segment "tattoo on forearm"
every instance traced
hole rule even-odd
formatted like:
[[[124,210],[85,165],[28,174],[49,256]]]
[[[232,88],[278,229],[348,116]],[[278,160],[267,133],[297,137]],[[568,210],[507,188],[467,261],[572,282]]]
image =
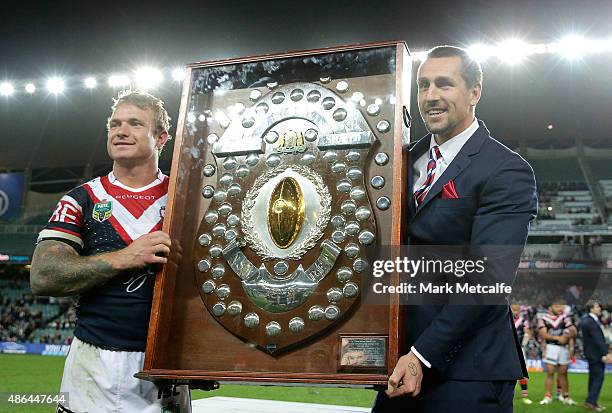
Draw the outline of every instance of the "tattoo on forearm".
[[[41,295],[63,296],[76,295],[104,282],[117,273],[111,265],[103,259],[95,256],[89,257],[79,256],[70,246],[58,241],[43,241],[36,248],[33,259],[32,273],[31,273],[33,289]]]
[[[409,362],[408,365],[408,369],[413,377],[417,375],[417,371],[416,366],[413,362]]]

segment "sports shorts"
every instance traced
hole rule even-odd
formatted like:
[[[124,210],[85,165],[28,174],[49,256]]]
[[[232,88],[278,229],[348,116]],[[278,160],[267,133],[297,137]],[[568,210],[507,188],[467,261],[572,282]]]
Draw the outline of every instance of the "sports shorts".
[[[176,391],[160,391],[154,383],[135,378],[134,374],[143,370],[144,352],[114,351],[106,350],[84,342],[75,337],[71,345],[65,364],[60,392],[66,395],[65,403],[57,405],[57,413],[115,413],[131,412],[138,413],[191,413],[191,400],[188,385],[176,386]]]
[[[553,365],[566,365],[570,364],[569,351],[567,346],[563,346],[554,344],[546,344],[546,352],[544,360],[545,363]]]

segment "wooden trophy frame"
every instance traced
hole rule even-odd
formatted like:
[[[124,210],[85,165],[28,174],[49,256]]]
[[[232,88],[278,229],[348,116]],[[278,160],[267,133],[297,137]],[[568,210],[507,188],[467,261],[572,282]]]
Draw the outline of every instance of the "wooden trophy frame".
[[[393,41],[190,64],[184,80],[163,230],[169,233],[174,243],[168,263],[156,277],[144,367],[137,377],[160,383],[187,383],[195,387],[211,381],[257,384],[296,384],[338,386],[384,387],[400,355],[404,353],[404,326],[398,298],[391,298],[388,305],[370,305],[360,300],[358,265],[349,253],[349,240],[358,252],[371,243],[390,246],[401,246],[405,230],[407,154],[410,120],[409,111],[412,62],[404,41]],[[261,219],[253,217],[269,184],[284,174],[304,175],[304,199],[299,201],[307,204],[318,193],[317,213],[309,217],[307,205],[303,226],[310,228],[317,245],[303,241],[305,251],[285,259],[261,258],[282,251],[268,242]],[[281,138],[270,135],[286,117],[297,129],[316,105],[324,105],[312,116],[336,129],[343,120],[345,129],[333,132],[304,130],[281,132]],[[278,275],[286,272],[314,278],[319,284],[300,296],[300,306],[293,294],[269,289],[270,283],[291,283]],[[297,200],[302,190],[287,189],[287,175],[274,191],[281,205]],[[331,253],[333,270],[318,272],[311,269],[326,262],[324,250]],[[265,137],[257,135],[257,115],[269,117]],[[249,277],[269,277],[269,283],[249,284]],[[253,308],[259,294],[265,294],[261,309]],[[329,94],[336,107],[328,108],[323,99]],[[253,261],[250,273],[236,270]],[[338,272],[339,266],[349,270],[346,280]],[[282,169],[283,163],[295,160],[295,165]],[[351,358],[349,351],[359,352],[360,356]],[[268,208],[268,229],[273,215]],[[320,156],[313,161],[310,150]]]

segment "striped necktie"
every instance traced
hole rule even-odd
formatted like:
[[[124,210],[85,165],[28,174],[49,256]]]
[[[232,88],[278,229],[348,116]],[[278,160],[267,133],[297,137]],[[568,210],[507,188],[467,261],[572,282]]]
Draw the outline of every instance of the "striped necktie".
[[[433,185],[437,163],[438,160],[442,158],[439,148],[439,146],[433,146],[429,152],[430,156],[429,160],[427,164],[427,175],[426,179],[422,185],[414,193],[414,197],[416,208],[422,203],[431,187]]]

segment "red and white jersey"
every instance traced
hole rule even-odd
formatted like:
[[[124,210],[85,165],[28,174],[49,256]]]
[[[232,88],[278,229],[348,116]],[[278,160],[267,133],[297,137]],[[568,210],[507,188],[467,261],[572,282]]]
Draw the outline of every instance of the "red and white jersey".
[[[86,220],[90,218],[95,221],[102,223],[107,220],[126,245],[143,235],[161,229],[163,222],[163,214],[167,201],[168,177],[159,172],[156,180],[145,187],[135,189],[122,185],[112,172],[105,176],[96,178],[75,189],[62,197],[51,217],[48,224],[39,235],[39,240],[49,238],[60,238],[64,237],[83,248],[85,247],[83,237],[82,230]]]
[[[525,335],[525,330],[530,328],[530,324],[528,319],[525,314],[521,312],[518,316],[519,317],[514,316],[514,323],[520,343],[522,342]]]
[[[38,240],[58,240],[73,246],[81,255],[88,256],[109,252],[124,248],[140,236],[161,229],[167,198],[169,178],[160,172],[152,183],[140,188],[131,188],[120,183],[112,172],[106,176],[96,178],[74,189],[61,198],[48,223],[39,235]],[[144,351],[148,325],[155,271],[144,269],[131,271],[115,276],[105,284],[83,294],[79,298],[75,336],[84,341],[104,348],[131,351]]]
[[[537,327],[539,331],[542,327],[546,329],[547,334],[554,336],[559,336],[563,335],[564,330],[574,325],[573,324],[571,316],[565,313],[560,315],[556,316],[549,312],[539,317]],[[548,341],[547,339],[547,343],[558,344],[556,341]]]

